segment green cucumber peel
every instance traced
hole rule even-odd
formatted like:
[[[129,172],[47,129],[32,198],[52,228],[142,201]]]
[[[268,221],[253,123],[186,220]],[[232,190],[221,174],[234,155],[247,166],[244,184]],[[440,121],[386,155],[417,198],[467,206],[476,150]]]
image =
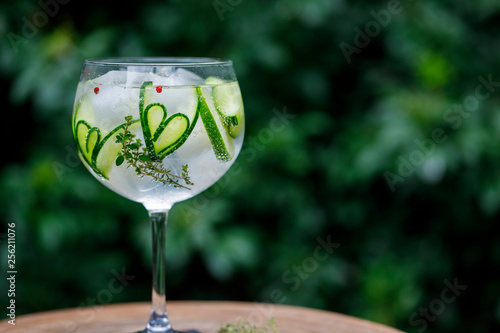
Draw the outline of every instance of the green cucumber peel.
[[[199,112],[196,110],[195,115],[192,121],[192,123],[186,115],[179,113],[174,114],[169,117],[165,106],[160,103],[149,103],[149,99],[152,100],[151,96],[147,96],[152,92],[152,81],[145,81],[140,88],[139,103],[139,107],[140,119],[145,143],[148,154],[151,160],[158,161],[171,154],[177,150],[187,139],[196,125]],[[175,120],[179,120],[181,117],[185,122],[184,130],[165,147],[156,147],[162,143],[158,142],[168,128],[167,128],[170,123]],[[151,124],[149,114],[156,107],[160,108],[163,112],[162,119],[158,124],[153,134],[151,128],[153,124]]]
[[[74,135],[74,139],[78,150],[84,158],[86,162],[90,165],[91,164],[89,159],[87,158],[88,154],[83,148],[83,147],[80,143],[79,134],[79,130],[80,126],[82,126],[86,127],[85,134],[85,147],[86,145],[86,137],[88,133],[92,127],[84,120],[80,120],[75,124]]]
[[[237,116],[226,116],[221,113],[220,114],[220,110],[219,113],[222,117],[225,125],[227,126],[225,127],[234,127],[238,126],[239,123],[238,118]]]
[[[215,107],[225,127],[227,132],[232,138],[237,138],[243,127],[243,107],[241,99],[241,94],[239,91],[239,87],[236,82],[232,82],[213,77],[208,77],[205,82],[207,84],[212,85],[212,94],[214,101]]]
[[[195,112],[195,115],[192,122],[188,127],[187,131],[176,141],[175,146],[172,146],[170,150],[165,149],[160,152],[162,160],[165,156],[171,155],[170,154],[172,153],[178,148],[183,145],[192,132],[197,123],[197,122],[199,115],[199,108],[197,108]],[[176,115],[181,115],[186,118],[189,123],[189,119],[184,115],[179,113]]]
[[[98,142],[94,149],[92,153],[92,166],[96,168],[97,170],[97,159],[100,152],[104,146],[111,136],[115,134],[118,131],[125,128],[125,124],[121,124],[108,133],[102,140]]]
[[[186,124],[186,127],[182,134],[176,140],[166,147],[161,148],[158,153],[158,157],[159,155],[162,160],[165,156],[169,155],[179,148],[184,142],[192,131],[193,126],[190,126],[189,118],[185,114],[178,113],[169,117],[165,122],[162,127],[162,131],[158,137],[159,138],[163,131],[168,125],[170,122],[179,117],[185,120]]]
[[[145,114],[146,110],[145,109],[145,102],[146,94],[148,86],[152,86],[152,81],[147,81],[142,84],[140,89],[139,102],[139,109],[141,125],[142,127],[145,144],[149,155],[152,160],[156,160],[156,154],[153,139],[151,135],[151,131],[149,126],[149,122],[147,121],[147,117]]]
[[[196,126],[198,118],[200,116],[217,159],[224,162],[228,161],[232,158],[228,148],[228,143],[224,142],[224,137],[220,131],[226,127],[238,125],[238,117],[234,115],[223,115],[217,109],[219,118],[215,119],[200,86],[192,86],[196,91],[197,97],[196,108],[191,120],[184,113],[175,113],[169,117],[165,106],[160,103],[153,103],[154,90],[152,81],[146,81],[141,86],[139,94],[139,118],[131,121],[128,125],[139,123],[141,127],[148,157],[152,161],[159,161],[171,154],[184,144]],[[125,129],[126,123],[120,124],[104,136],[100,129],[83,120],[78,120],[80,108],[88,106],[82,100],[76,105],[75,115],[72,121],[74,130],[73,137],[78,150],[86,163],[94,172],[104,178],[108,180],[109,167],[108,156],[101,156],[104,146],[106,155],[111,154],[116,147],[108,146],[118,143],[110,139],[117,135],[119,131]],[[155,116],[152,112],[159,112]]]
[[[225,162],[231,160],[231,155],[230,155],[215,121],[203,94],[200,87],[196,88],[198,95],[199,100],[198,107],[198,111],[202,120],[217,159]]]
[[[167,112],[166,108],[163,104],[157,103],[152,103],[147,106],[144,112],[144,117],[145,117],[147,121],[146,122],[147,130],[151,133],[150,123],[149,118],[149,114],[152,108],[154,107],[158,107],[162,109],[163,114],[162,119],[154,133],[152,137],[153,142],[158,140],[167,124],[166,121],[167,116]]]
[[[87,134],[85,148],[87,154],[91,154],[94,148],[100,141],[101,137],[101,133],[100,129],[96,127],[92,127],[88,132]],[[96,138],[92,141],[92,136],[95,132]]]
[[[97,161],[99,154],[104,146],[112,136],[120,130],[125,128],[125,123],[122,124],[116,127],[103,138],[101,139],[102,134],[98,127],[93,127],[84,120],[79,120],[76,124],[75,133],[76,133],[75,137],[77,149],[79,150],[85,161],[92,169],[95,173],[106,179],[110,179],[104,173],[103,171],[99,169],[97,165]],[[80,139],[78,135],[78,128],[81,126],[85,126],[87,129],[86,137],[84,142],[80,142]],[[90,140],[93,133],[96,133],[97,137],[95,143],[92,148]],[[131,121],[131,125],[132,124],[139,122],[139,119]],[[110,144],[114,144],[112,141]]]

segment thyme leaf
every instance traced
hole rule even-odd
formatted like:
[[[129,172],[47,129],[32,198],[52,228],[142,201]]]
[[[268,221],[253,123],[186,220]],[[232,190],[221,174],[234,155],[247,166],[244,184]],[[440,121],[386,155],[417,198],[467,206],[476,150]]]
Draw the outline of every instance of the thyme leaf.
[[[136,139],[134,134],[130,132],[129,128],[132,121],[132,116],[125,117],[126,122],[124,128],[124,132],[117,135],[116,138],[116,143],[122,143],[122,148],[117,157],[115,163],[118,167],[126,161],[128,165],[127,167],[133,167],[138,176],[142,178],[146,176],[152,178],[156,181],[168,185],[172,185],[176,188],[192,189],[186,185],[195,185],[191,181],[189,176],[188,165],[182,165],[182,172],[180,176],[172,173],[171,170],[167,170],[159,161],[153,161],[148,154],[147,150],[140,139]],[[181,184],[180,181],[184,181],[185,185]]]

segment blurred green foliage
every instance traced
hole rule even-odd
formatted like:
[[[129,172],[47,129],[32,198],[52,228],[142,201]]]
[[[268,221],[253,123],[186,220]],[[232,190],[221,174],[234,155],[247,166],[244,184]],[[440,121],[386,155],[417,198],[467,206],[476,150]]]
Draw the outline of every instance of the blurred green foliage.
[[[407,331],[492,333],[500,328],[500,249],[498,220],[500,213],[500,88],[495,82],[500,81],[500,2],[495,0],[467,1],[435,0],[403,1],[400,11],[384,26],[346,60],[340,46],[343,42],[353,46],[374,16],[389,8],[389,2],[362,0],[196,1],[192,0],[124,2],[101,1],[71,2],[53,8],[44,25],[39,2],[25,0],[0,3],[0,91],[3,102],[3,161],[0,177],[1,213],[5,222],[16,222],[17,314],[84,305],[106,287],[114,270],[136,276],[127,287],[105,302],[146,301],[150,298],[150,232],[144,207],[120,197],[99,184],[75,159],[69,127],[73,98],[84,58],[114,56],[212,56],[232,59],[242,88],[247,120],[246,143],[233,170],[209,191],[172,208],[167,235],[168,299],[225,299],[249,301],[272,301],[278,289],[277,302],[337,311],[391,325]],[[438,304],[446,284],[456,279],[468,288],[424,323],[419,309]],[[314,259],[318,239],[328,240],[341,244],[325,261]],[[295,117],[278,130],[270,131],[272,118],[284,110]],[[480,94],[491,93],[483,100],[475,99],[480,76],[493,81],[490,92],[483,84]],[[5,235],[1,235],[2,273],[7,271]],[[431,141],[435,129],[441,129],[445,142]],[[26,21],[40,25],[30,30]],[[4,301],[5,278],[0,283]],[[475,108],[466,103],[477,101]]]

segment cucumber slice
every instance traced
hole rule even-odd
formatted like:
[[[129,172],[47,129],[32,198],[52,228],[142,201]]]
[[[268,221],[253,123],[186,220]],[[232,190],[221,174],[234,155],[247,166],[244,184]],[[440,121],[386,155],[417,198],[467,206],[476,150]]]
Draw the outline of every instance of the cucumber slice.
[[[79,151],[90,166],[90,162],[93,148],[89,150],[89,145],[87,145],[87,137],[89,132],[92,127],[84,120],[81,120],[76,123],[74,133],[76,144]]]
[[[165,123],[161,132],[158,132],[159,136],[155,143],[155,148],[159,155],[166,156],[168,152],[169,154],[179,147],[178,143],[185,135],[189,128],[189,120],[186,115],[180,114],[175,114],[170,117]]]
[[[222,118],[225,126],[229,134],[234,138],[240,134],[244,128],[244,111],[240,88],[237,82],[227,82],[221,79],[214,77],[207,78],[205,83],[213,86],[212,93],[216,109]]]
[[[100,143],[101,135],[99,128],[90,126],[90,124],[83,120],[79,120],[76,125],[75,136],[76,144],[78,149],[84,160],[93,171],[99,175],[104,176],[101,171],[97,168],[93,162],[93,156],[94,152],[98,149]]]
[[[165,122],[167,117],[167,113],[166,109],[163,105],[158,103],[154,103],[147,106],[145,111],[146,123],[153,141],[154,142],[158,140],[163,131],[165,127]]]
[[[109,180],[109,174],[116,158],[122,147],[121,143],[116,143],[116,136],[125,129],[125,124],[121,124],[108,133],[101,140],[102,134],[99,128],[90,126],[90,124],[83,120],[79,120],[76,125],[76,139],[75,137],[78,149],[85,161],[92,169],[95,173]],[[133,133],[140,131],[140,125],[139,120],[134,120],[129,126],[129,130]]]
[[[88,123],[93,123],[95,120],[95,112],[93,108],[91,99],[88,95],[84,95],[76,104],[74,109],[75,109],[73,116],[73,135],[76,142],[77,136],[77,125],[80,120],[84,120]]]
[[[145,81],[141,87],[139,104],[140,118],[145,142],[149,155],[152,160],[160,160],[177,150],[185,141],[192,131],[197,122],[198,114],[198,110],[191,111],[192,120],[182,113],[177,113],[167,118],[167,109],[163,104],[154,102],[154,91],[152,81]],[[182,104],[190,104],[196,105],[193,101],[186,101]],[[197,98],[193,87],[193,98]]]
[[[227,133],[224,129],[224,125],[219,117],[214,117],[211,110],[210,105],[215,109],[210,95],[206,88],[196,87],[199,99],[198,110],[207,133],[216,157],[219,160],[225,162],[231,160],[234,154],[233,139],[228,137]]]
[[[140,119],[144,137],[145,144],[149,155],[152,160],[157,160],[151,129],[150,129],[147,115],[145,115],[146,109],[149,105],[153,104],[153,96],[152,81],[147,81],[142,84],[140,90],[139,103],[139,107]]]
[[[163,144],[159,144],[158,147],[160,159],[162,159],[166,156],[171,154],[184,144],[184,143],[190,135],[196,125],[199,113],[198,108],[195,113],[194,120],[190,123],[188,117],[183,114],[178,113],[171,116],[166,122],[169,127],[164,130],[162,135],[159,137],[158,141],[173,142],[172,144],[168,145]],[[169,133],[170,129],[174,135],[171,137]],[[178,139],[174,141],[173,138],[178,136]],[[171,121],[173,126],[169,126]],[[181,129],[186,128],[183,130]]]
[[[125,123],[121,125],[116,127],[103,138],[94,149],[92,156],[92,166],[99,172],[97,173],[101,175],[107,179],[109,179],[109,175],[112,168],[115,164],[116,157],[122,148],[122,143],[116,143],[116,138],[118,134],[123,133],[125,127]],[[138,119],[131,122],[128,129],[131,133],[136,133],[141,130],[140,123]]]
[[[87,135],[85,147],[86,149],[86,154],[92,154],[93,151],[95,147],[99,142],[101,137],[101,133],[99,129],[100,128],[94,127],[89,130]]]
[[[220,85],[226,83],[226,80],[224,80],[220,78],[213,76],[209,76],[211,77],[207,77],[206,81],[205,79],[205,84],[211,86],[215,86]]]

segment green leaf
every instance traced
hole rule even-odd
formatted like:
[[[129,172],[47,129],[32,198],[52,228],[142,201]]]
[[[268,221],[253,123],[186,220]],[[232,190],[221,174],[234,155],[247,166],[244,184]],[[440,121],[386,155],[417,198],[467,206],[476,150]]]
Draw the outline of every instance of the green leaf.
[[[119,165],[123,164],[124,160],[124,156],[123,155],[119,155],[116,160],[115,162],[116,166],[121,166]]]

